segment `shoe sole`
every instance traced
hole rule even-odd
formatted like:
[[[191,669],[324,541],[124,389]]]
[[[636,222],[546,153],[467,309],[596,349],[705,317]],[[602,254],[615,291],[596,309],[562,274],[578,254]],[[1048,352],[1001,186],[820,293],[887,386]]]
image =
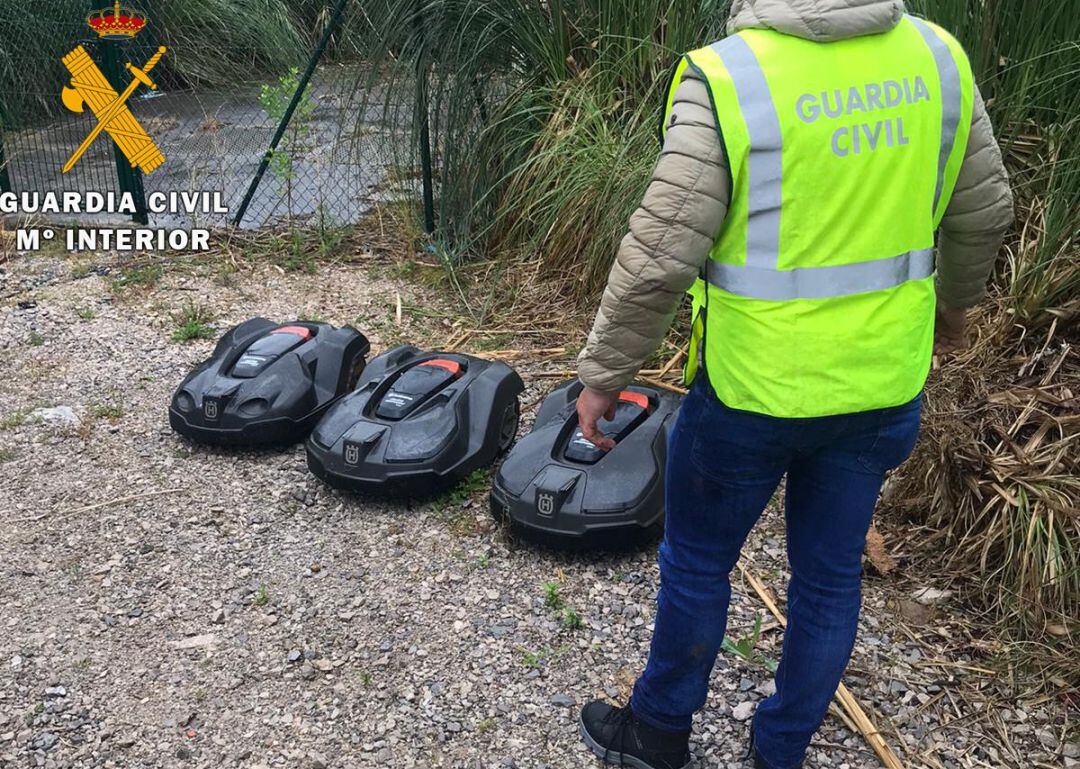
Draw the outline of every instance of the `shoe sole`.
[[[658,769],[658,768],[634,756],[621,753],[607,749],[598,743],[589,733],[581,717],[579,715],[579,727],[582,738],[588,748],[605,763],[622,767],[631,767],[631,769]],[[691,769],[694,760],[691,760],[679,769]]]

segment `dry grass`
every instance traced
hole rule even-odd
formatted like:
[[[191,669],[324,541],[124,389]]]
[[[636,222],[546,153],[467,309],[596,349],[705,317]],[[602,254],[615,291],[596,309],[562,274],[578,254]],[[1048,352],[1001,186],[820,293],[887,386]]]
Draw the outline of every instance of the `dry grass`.
[[[957,358],[939,363],[928,384],[923,432],[915,452],[891,485],[884,506],[892,521],[900,521],[918,565],[932,565],[936,574],[956,575],[970,600],[1000,622],[1000,630],[1025,662],[1045,671],[1048,678],[1080,687],[1080,646],[1076,642],[1080,612],[1080,355],[1075,296],[1027,317],[1010,289],[1023,284],[1022,259],[1010,258],[997,285],[997,297],[975,318],[973,345]],[[1042,276],[1050,284],[1074,280],[1079,269],[1074,252],[1062,254]],[[1022,234],[1011,254],[1025,251]]]
[[[907,468],[892,489],[889,506],[931,526],[923,546],[943,545],[948,568],[1001,583],[996,586],[1036,611],[1041,606],[1061,616],[1075,616],[1079,591],[1075,544],[1080,534],[1076,502],[1080,484],[1080,355],[1074,344],[1058,336],[1054,325],[1029,354],[996,344],[988,333],[965,355],[940,367],[927,389],[927,414],[921,442]],[[998,594],[1003,604],[1015,605],[1006,594]]]

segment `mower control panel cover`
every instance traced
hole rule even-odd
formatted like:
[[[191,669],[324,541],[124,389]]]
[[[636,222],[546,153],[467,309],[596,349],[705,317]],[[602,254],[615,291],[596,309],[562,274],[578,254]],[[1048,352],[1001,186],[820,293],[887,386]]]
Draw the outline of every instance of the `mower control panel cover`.
[[[179,433],[194,440],[208,443],[245,445],[288,444],[304,439],[324,412],[351,387],[362,372],[370,345],[365,336],[351,327],[336,328],[326,324],[300,321],[282,325],[263,318],[255,318],[230,329],[219,341],[211,357],[195,368],[182,382],[172,397],[169,412],[171,426]]]

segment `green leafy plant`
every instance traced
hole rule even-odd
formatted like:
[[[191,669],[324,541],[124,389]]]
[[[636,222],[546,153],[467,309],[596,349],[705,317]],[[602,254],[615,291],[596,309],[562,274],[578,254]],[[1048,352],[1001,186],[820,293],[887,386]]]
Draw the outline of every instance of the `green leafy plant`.
[[[562,622],[565,627],[570,630],[576,630],[580,629],[584,626],[584,622],[578,612],[573,607],[566,607],[563,609]]]
[[[317,265],[314,252],[308,246],[307,240],[300,229],[291,227],[286,238],[275,241],[281,245],[274,262],[287,272],[302,272],[314,275]]]
[[[537,669],[541,667],[546,657],[546,653],[526,650],[522,650],[522,661],[525,667],[532,669]]]
[[[320,202],[317,209],[316,228],[318,251],[320,258],[327,259],[338,253],[346,239],[348,232],[348,228],[336,225],[324,204]]]
[[[490,488],[490,468],[482,468],[473,472],[455,486],[438,497],[433,504],[435,511],[447,523],[454,534],[460,536],[475,532],[475,506],[469,504]]]
[[[173,334],[172,339],[177,342],[186,342],[199,339],[206,339],[214,337],[214,329],[212,325],[212,315],[208,309],[196,303],[188,303],[175,318],[177,327]]]
[[[490,718],[485,718],[477,722],[475,728],[478,733],[486,733],[494,729],[496,725],[495,719],[488,717]]]
[[[127,288],[138,287],[146,288],[157,284],[161,279],[163,272],[161,267],[156,264],[130,266],[122,270],[118,276],[111,281],[110,286],[115,293]]]
[[[30,407],[23,407],[0,418],[0,430],[10,430],[22,426],[34,409]]]
[[[559,611],[564,607],[564,603],[560,593],[560,587],[558,583],[553,581],[544,583],[543,588],[545,607],[553,611]]]
[[[748,662],[760,662],[764,661],[756,649],[760,640],[763,621],[762,616],[758,613],[750,633],[737,639],[733,639],[729,636],[725,636],[722,642],[722,649],[726,652],[734,655]]]
[[[96,419],[101,419],[116,420],[122,417],[124,412],[122,407],[116,404],[100,403],[91,404],[90,411],[91,416]]]
[[[71,274],[72,279],[79,280],[88,277],[92,272],[92,264],[88,262],[79,262],[72,265]]]
[[[274,150],[270,156],[270,170],[284,186],[290,219],[293,212],[292,203],[295,178],[294,155],[309,150],[304,141],[310,136],[310,119],[317,106],[306,87],[291,117],[288,129],[288,142]],[[270,118],[277,123],[283,120],[294,97],[301,85],[300,69],[293,67],[273,84],[263,84],[260,91],[259,103]]]

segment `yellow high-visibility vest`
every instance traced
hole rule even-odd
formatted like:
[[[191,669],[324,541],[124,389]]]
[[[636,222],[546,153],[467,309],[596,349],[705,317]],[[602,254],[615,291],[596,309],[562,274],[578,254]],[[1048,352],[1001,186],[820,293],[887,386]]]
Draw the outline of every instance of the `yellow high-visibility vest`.
[[[748,29],[684,56],[676,70],[663,123],[668,127],[675,91],[688,66],[707,82],[731,175],[731,206],[704,273],[692,290],[695,338],[686,376],[692,380],[698,366],[698,346],[716,395],[729,407],[782,417],[810,417],[863,411],[907,403],[921,391],[930,367],[934,320],[934,237],[956,183],[970,132],[974,87],[970,65],[962,48],[944,29],[908,15],[887,33],[821,44],[770,30]]]

